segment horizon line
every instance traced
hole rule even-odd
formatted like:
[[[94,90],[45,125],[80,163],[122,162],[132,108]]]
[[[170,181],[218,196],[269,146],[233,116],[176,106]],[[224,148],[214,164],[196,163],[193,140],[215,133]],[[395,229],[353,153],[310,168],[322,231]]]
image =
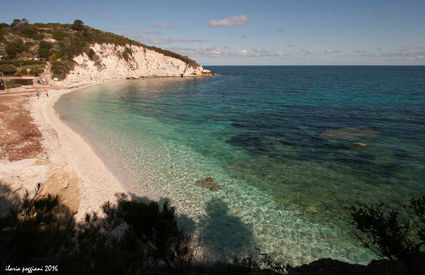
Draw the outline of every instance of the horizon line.
[[[356,65],[347,64],[343,65],[321,64],[320,65],[314,64],[301,65],[297,64],[281,65],[202,65],[201,63],[201,66],[230,66],[228,67],[235,66],[240,66],[253,67],[258,66],[256,67],[263,66],[275,67],[284,66],[367,66],[371,67],[375,66],[376,67],[380,66],[397,67],[408,67],[406,66],[413,67],[425,67],[425,64],[421,65],[414,64],[410,65],[397,65],[393,64],[387,65],[370,65],[366,64]]]

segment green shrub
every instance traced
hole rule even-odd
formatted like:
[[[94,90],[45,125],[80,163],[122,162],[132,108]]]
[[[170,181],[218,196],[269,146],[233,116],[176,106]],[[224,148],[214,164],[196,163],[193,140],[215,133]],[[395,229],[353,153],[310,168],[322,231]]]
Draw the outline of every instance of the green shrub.
[[[88,55],[89,59],[93,61],[94,59],[95,61],[96,55],[96,54],[93,49],[90,48],[87,55]]]
[[[0,264],[10,265],[35,264],[40,265],[44,264],[55,265],[59,264],[62,274],[143,274],[161,267],[161,263],[167,263],[168,274],[185,272],[191,261],[190,236],[183,231],[177,223],[173,208],[169,207],[167,203],[160,206],[157,202],[147,203],[121,200],[114,206],[108,203],[102,207],[106,217],[101,219],[95,214],[86,216],[85,220],[77,224],[73,219],[69,209],[60,202],[57,197],[46,196],[30,198],[27,194],[22,203],[12,208],[8,215],[0,218],[0,239],[3,243],[0,247]],[[120,226],[126,228],[117,235],[112,233]]]
[[[20,33],[25,37],[27,37],[36,40],[42,40],[44,37],[44,35],[35,27],[31,25],[27,24],[20,26],[19,29]]]
[[[46,63],[45,61],[35,60],[0,60],[0,64],[11,64],[17,66],[34,65],[46,65]]]
[[[396,209],[390,209],[382,203],[372,204],[360,204],[346,208],[351,223],[355,229],[352,234],[367,248],[380,257],[387,258],[391,260],[398,260],[407,267],[412,274],[424,274],[425,270],[425,197],[417,199],[411,199],[408,204],[403,205]]]
[[[66,36],[67,35],[63,32],[59,30],[54,32],[53,33],[53,38],[59,41],[63,40]]]
[[[126,61],[128,62],[130,57],[130,55],[131,57],[133,53],[131,49],[127,47],[126,47],[122,53],[122,58]]]
[[[53,62],[52,63],[51,70],[53,74],[53,77],[57,77],[60,81],[61,80],[65,79],[67,74],[73,69],[74,63],[69,61],[55,61]]]
[[[9,28],[9,24],[3,22],[1,23],[0,24],[0,30],[3,30]]]
[[[7,43],[6,46],[6,52],[9,58],[15,58],[17,54],[24,52],[26,49],[25,44],[20,39]]]
[[[29,73],[33,75],[38,76],[45,71],[43,70],[45,69],[31,69]]]
[[[14,19],[10,26],[13,27],[21,27],[19,26],[27,24],[29,23],[27,19],[23,18],[24,19]]]
[[[10,64],[0,64],[0,72],[1,72],[6,75],[12,75],[16,73],[17,72],[17,68],[14,65]]]
[[[63,55],[63,57],[67,58],[68,60],[72,60],[73,57],[83,53],[84,52],[88,50],[89,44],[88,42],[84,40],[81,36],[77,36],[72,37],[66,46],[62,49]]]
[[[78,20],[75,20],[72,26],[72,28],[73,30],[80,31],[84,29],[84,24],[82,20],[76,19]]]
[[[41,261],[40,265],[49,261],[55,261],[56,255],[58,253],[71,243],[72,234],[74,226],[74,222],[71,215],[59,202],[58,197],[46,196],[36,198],[30,198],[27,193],[22,203],[11,208],[7,216],[0,218],[0,238],[2,241],[2,246],[0,250],[1,258],[0,263],[13,265],[18,264],[29,264]],[[60,211],[62,215],[56,215],[56,211]]]
[[[76,233],[78,251],[70,252],[60,265],[67,270],[77,272],[83,270],[92,274],[140,274],[151,273],[163,263],[167,266],[168,274],[182,273],[187,269],[191,261],[190,236],[178,226],[173,208],[169,207],[167,203],[161,206],[156,201],[148,204],[141,202],[120,200],[116,207],[108,203],[103,206],[103,210],[106,215],[103,220],[94,215],[87,215],[84,223],[79,224]],[[108,237],[115,228],[126,225],[120,236]]]
[[[48,42],[44,41],[41,41],[39,45],[38,53],[39,57],[44,58],[48,58],[50,54],[50,51],[52,47],[52,44]]]

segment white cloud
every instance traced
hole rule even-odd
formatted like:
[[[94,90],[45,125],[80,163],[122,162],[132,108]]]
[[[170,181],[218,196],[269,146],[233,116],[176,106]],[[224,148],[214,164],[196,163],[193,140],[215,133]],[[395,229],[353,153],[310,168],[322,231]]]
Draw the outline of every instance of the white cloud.
[[[400,47],[399,50],[401,52],[405,52],[409,51],[410,47],[406,45],[404,45]]]
[[[154,31],[143,29],[142,29],[138,31],[138,33],[148,35],[161,35],[162,33],[158,31]]]
[[[238,54],[239,53],[235,52],[222,48],[214,47],[204,47],[190,48],[174,47],[169,50],[171,50],[177,52],[183,55],[195,57],[201,57],[199,56],[206,57],[216,57],[233,56]]]
[[[237,26],[241,26],[247,23],[247,16],[245,15],[239,15],[241,16],[236,16],[219,20],[213,19],[210,21],[208,25],[212,27],[220,27]]]
[[[306,50],[301,48],[300,51],[300,52],[305,54],[306,55],[311,55],[316,53],[312,50]]]
[[[192,39],[191,42],[195,42],[200,43],[208,42],[208,40],[206,40],[200,39],[196,37]]]
[[[152,23],[152,26],[155,27],[169,29],[177,29],[177,27],[173,25],[169,25],[164,23],[165,22],[159,21]]]
[[[245,50],[241,50],[240,53],[242,56],[247,56],[249,52],[248,51],[244,49]]]
[[[282,51],[277,52],[273,52],[268,49],[264,48],[254,48],[252,53],[251,56],[282,56],[284,55]]]
[[[138,41],[142,42],[146,42],[152,44],[157,44],[155,45],[163,44],[182,43],[203,43],[209,41],[197,38],[199,37],[195,37],[191,39],[187,38],[181,38],[177,39],[169,38],[154,38],[141,34],[142,35],[138,35],[132,36],[132,38]]]
[[[411,61],[419,59],[423,59],[425,55],[425,51],[424,50],[420,50],[415,52],[403,51],[398,50],[394,50],[394,51],[387,52],[371,53],[364,53],[360,55],[366,57],[386,58],[390,58],[393,60],[402,60]]]
[[[153,38],[149,38],[145,41],[147,41],[153,44],[170,44],[175,42],[175,40],[174,39],[166,38],[155,39]]]
[[[324,54],[329,54],[338,53],[341,51],[334,49],[326,49],[324,52]]]
[[[194,57],[248,57],[252,58],[259,57],[280,57],[285,55],[282,51],[275,52],[267,49],[261,48],[256,48],[251,51],[244,49],[237,51],[228,50],[226,47],[218,48],[220,47],[214,47],[210,48],[206,47],[190,48],[186,48],[174,47],[169,50],[175,51],[183,55]]]

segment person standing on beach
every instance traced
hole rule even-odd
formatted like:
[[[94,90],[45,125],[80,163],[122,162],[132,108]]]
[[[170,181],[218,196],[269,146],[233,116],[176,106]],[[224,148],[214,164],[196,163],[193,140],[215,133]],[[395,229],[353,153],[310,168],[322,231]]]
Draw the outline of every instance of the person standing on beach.
[[[41,97],[40,96],[40,92],[37,92],[37,98]]]
[[[49,97],[48,91],[46,91],[46,96]]]

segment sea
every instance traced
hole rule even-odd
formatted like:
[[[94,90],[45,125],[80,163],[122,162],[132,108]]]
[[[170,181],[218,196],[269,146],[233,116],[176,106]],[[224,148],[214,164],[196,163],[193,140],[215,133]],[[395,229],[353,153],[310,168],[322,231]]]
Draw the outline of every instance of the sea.
[[[345,208],[360,203],[383,203],[389,207],[398,207],[410,198],[425,195],[425,66],[204,66],[221,75],[208,78],[164,78],[117,81],[102,85],[81,89],[64,96],[56,103],[55,108],[61,119],[86,139],[110,170],[118,177],[133,199],[168,201],[176,208],[179,221],[203,249],[206,259],[223,260],[255,254],[258,250],[282,262],[297,265],[326,257],[354,263],[365,264],[376,257],[353,236],[353,229]]]

